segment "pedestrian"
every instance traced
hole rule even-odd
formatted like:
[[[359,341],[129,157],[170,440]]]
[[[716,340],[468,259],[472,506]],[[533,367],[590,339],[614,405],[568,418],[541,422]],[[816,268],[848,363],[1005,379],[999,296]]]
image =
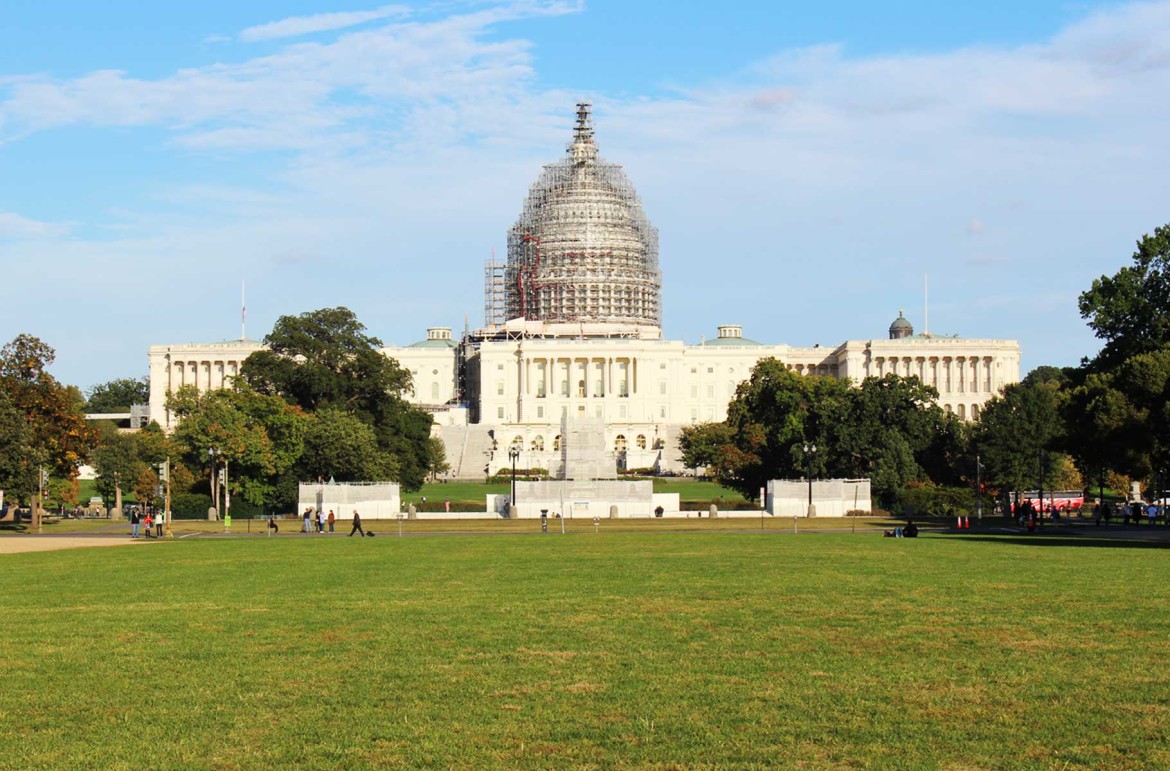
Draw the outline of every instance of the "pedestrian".
[[[351,533],[349,535],[351,538],[354,532],[360,532],[363,538],[365,534],[362,528],[360,515],[356,509],[353,512]]]
[[[225,533],[229,533],[231,525],[231,518],[230,513],[225,512],[224,522],[225,526]]]
[[[328,524],[328,533],[334,533],[335,523],[335,515],[332,509],[328,514],[327,520]]]
[[[268,521],[267,525],[268,529],[272,531],[272,534],[279,534],[279,529],[278,525],[276,521],[276,517],[274,513],[270,513],[268,517]]]
[[[159,512],[155,519],[156,535],[158,538],[162,538],[164,530],[165,512]]]
[[[139,538],[140,518],[137,509],[132,509],[131,512],[132,538]]]
[[[1158,509],[1155,504],[1151,503],[1148,507],[1146,511],[1149,523],[1150,526],[1154,526],[1156,522],[1156,518],[1158,513]]]
[[[308,533],[312,533],[311,529],[310,520],[312,508],[308,506],[303,514],[303,532]]]
[[[144,522],[145,530],[145,534],[148,539],[152,537],[151,533],[153,524],[153,518],[148,511],[145,516]]]
[[[446,513],[450,513],[450,502],[449,498],[445,498],[444,505],[444,509]]]
[[[318,510],[317,513],[316,520],[317,530],[318,534],[324,534],[324,526],[325,516],[323,510]]]

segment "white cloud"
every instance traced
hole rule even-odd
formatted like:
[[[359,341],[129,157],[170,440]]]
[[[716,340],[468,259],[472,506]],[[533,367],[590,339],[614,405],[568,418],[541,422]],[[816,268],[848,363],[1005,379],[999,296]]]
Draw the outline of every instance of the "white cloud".
[[[402,17],[409,14],[410,10],[407,6],[397,5],[388,5],[369,11],[336,12],[289,18],[251,27],[240,32],[239,39],[245,42],[257,42],[304,35],[341,29],[391,17]]]
[[[34,220],[9,212],[0,212],[0,240],[33,240],[57,238],[68,234],[70,228],[66,225]]]

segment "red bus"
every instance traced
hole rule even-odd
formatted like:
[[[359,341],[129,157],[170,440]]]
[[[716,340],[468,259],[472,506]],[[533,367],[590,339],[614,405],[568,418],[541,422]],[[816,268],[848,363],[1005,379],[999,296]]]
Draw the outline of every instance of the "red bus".
[[[1061,512],[1079,511],[1085,503],[1084,491],[1044,491],[1042,508],[1038,501],[1039,497],[1039,492],[1035,490],[1020,492],[1020,504],[1026,501],[1031,502],[1033,507],[1038,510],[1052,511],[1054,507]]]

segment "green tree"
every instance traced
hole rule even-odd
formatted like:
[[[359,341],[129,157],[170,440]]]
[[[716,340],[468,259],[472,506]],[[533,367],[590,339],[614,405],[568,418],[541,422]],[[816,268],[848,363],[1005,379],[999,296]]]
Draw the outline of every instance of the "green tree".
[[[193,387],[186,386],[173,393],[167,406],[180,420],[174,435],[186,466],[206,471],[207,485],[211,486],[211,449],[217,453],[216,458],[227,461],[229,466],[228,483],[230,492],[255,505],[287,505],[287,489],[279,485],[282,479],[300,458],[303,451],[306,419],[301,410],[278,397],[258,394],[238,382],[233,388],[197,393]]]
[[[392,479],[397,471],[394,457],[380,447],[372,428],[351,414],[337,408],[327,408],[309,419],[304,439],[304,450],[298,466],[303,480],[334,480],[340,482],[363,481],[386,481]]]
[[[93,386],[88,390],[85,408],[87,413],[114,413],[129,412],[132,405],[149,403],[149,382],[146,378],[138,379],[122,378]]]
[[[716,479],[752,499],[758,497],[760,488],[770,479],[797,477],[803,475],[806,462],[801,447],[808,441],[821,449],[813,458],[812,474],[824,474],[833,427],[846,415],[849,385],[838,378],[796,375],[777,359],[768,357],[758,362],[749,379],[739,385],[735,397],[729,405],[726,423],[734,439],[720,451],[716,463]]]
[[[1154,351],[1170,343],[1170,224],[1155,229],[1154,235],[1144,235],[1137,243],[1137,250],[1132,257],[1132,264],[1124,267],[1112,276],[1100,276],[1079,299],[1079,310],[1099,339],[1104,340],[1103,348],[1092,363],[1094,371],[1106,371],[1139,354]]]
[[[1062,463],[1062,451],[1065,432],[1061,418],[1062,398],[1059,384],[1052,379],[1039,382],[1013,384],[1006,387],[1002,395],[991,400],[984,406],[976,433],[975,443],[987,470],[987,483],[1013,491],[1036,489],[1040,481],[1041,472],[1050,485]]]
[[[410,373],[380,352],[381,342],[370,335],[350,310],[340,307],[281,317],[264,341],[268,349],[250,355],[241,369],[241,378],[260,394],[278,396],[312,414],[331,408],[351,414],[373,430],[379,448],[395,457],[395,476],[391,480],[400,482],[408,491],[420,488],[432,463],[429,440],[432,421],[430,414],[409,404],[404,397],[411,386]]]
[[[943,411],[934,403],[938,391],[921,383],[917,377],[902,377],[890,374],[880,378],[871,377],[847,394],[845,418],[830,425],[826,461],[833,476],[870,479],[873,491],[884,506],[891,505],[906,485],[926,476],[916,458],[930,447],[936,430],[944,424]]]
[[[735,470],[724,462],[733,454],[728,449],[734,447],[735,431],[725,422],[707,422],[683,427],[680,436],[681,456],[684,468],[706,468],[711,476],[720,482],[729,481]]]
[[[23,451],[20,457],[10,458],[11,467],[0,470],[0,478],[9,478],[13,484],[12,493],[32,495],[36,488],[37,469],[43,466],[54,476],[70,478],[75,475],[79,466],[87,460],[97,440],[97,431],[86,422],[82,408],[83,400],[77,388],[63,385],[46,371],[56,358],[53,349],[35,337],[22,333],[0,350],[0,392],[4,392],[7,411],[14,409],[24,423],[24,428],[5,439],[0,437],[0,445],[21,446]]]

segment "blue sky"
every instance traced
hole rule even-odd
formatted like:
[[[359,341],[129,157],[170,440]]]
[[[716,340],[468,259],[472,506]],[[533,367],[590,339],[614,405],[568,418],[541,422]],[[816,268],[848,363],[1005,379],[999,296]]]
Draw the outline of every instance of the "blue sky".
[[[342,303],[388,344],[417,341],[428,326],[482,321],[482,264],[494,248],[501,254],[529,184],[569,141],[574,101],[591,99],[601,153],[626,167],[660,233],[666,336],[696,341],[722,323],[741,323],[752,339],[803,345],[880,337],[901,307],[921,330],[924,275],[930,274],[931,332],[1020,339],[1026,367],[1074,364],[1098,346],[1076,311],[1077,294],[1127,261],[1137,238],[1169,220],[1170,2],[782,3],[536,2],[337,3],[300,1],[199,4],[6,0],[0,9],[0,281],[6,292],[0,339],[31,332],[58,349],[57,377],[84,388],[111,378],[144,375],[149,344],[238,338],[240,282],[248,285],[249,337],[262,337],[277,317]]]

